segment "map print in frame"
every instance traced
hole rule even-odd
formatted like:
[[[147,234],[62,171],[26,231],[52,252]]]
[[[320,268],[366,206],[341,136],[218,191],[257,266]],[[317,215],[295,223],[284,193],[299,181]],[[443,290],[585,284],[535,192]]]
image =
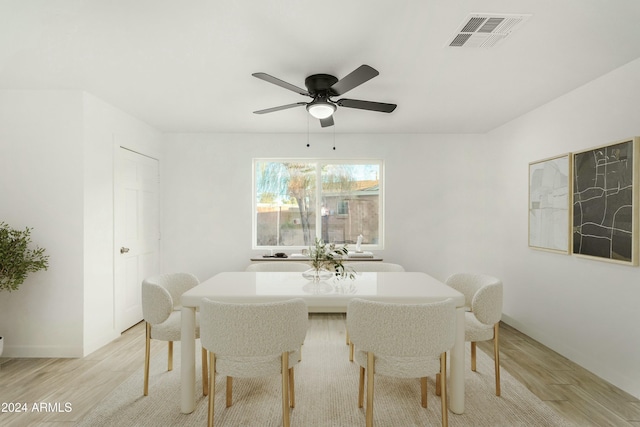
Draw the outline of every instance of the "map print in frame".
[[[570,153],[555,157],[529,163],[529,246],[532,248],[568,254],[570,250],[570,196],[571,160]]]
[[[638,144],[638,137],[576,153],[574,153],[573,208],[572,250],[574,254],[594,257],[603,260],[633,265],[637,265],[637,235],[638,191],[636,167]]]

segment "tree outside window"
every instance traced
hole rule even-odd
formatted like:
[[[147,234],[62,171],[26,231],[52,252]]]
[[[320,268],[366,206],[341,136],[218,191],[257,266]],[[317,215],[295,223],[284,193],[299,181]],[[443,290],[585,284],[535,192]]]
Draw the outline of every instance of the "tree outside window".
[[[378,250],[382,245],[382,190],[382,161],[355,162],[351,161],[294,160],[256,159],[254,163],[254,248],[285,247],[309,247],[317,236],[328,243],[355,244],[358,236],[363,234],[363,244]]]

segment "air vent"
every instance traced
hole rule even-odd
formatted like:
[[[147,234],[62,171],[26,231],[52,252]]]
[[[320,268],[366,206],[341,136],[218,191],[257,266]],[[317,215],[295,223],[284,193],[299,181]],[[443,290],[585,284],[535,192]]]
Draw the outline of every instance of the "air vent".
[[[498,14],[473,13],[468,16],[460,26],[448,44],[449,47],[486,48],[495,46],[502,41],[525,22],[532,15]]]

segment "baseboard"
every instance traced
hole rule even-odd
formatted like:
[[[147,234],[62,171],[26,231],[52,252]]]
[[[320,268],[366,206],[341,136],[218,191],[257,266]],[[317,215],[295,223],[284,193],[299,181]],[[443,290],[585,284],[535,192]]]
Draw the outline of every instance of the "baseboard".
[[[582,352],[558,342],[554,339],[539,331],[531,328],[510,316],[503,314],[501,320],[506,324],[523,333],[566,358],[616,387],[628,393],[636,398],[640,399],[640,388],[634,378],[611,369],[611,367],[602,364]]]
[[[14,346],[8,345],[5,341],[4,350],[2,357],[5,358],[78,358],[83,357],[82,347],[76,346]]]
[[[110,343],[122,334],[117,333],[114,331],[110,331],[110,332],[97,337],[93,337],[92,340],[87,342],[84,346],[84,352],[83,356],[86,356],[90,354],[104,346]]]

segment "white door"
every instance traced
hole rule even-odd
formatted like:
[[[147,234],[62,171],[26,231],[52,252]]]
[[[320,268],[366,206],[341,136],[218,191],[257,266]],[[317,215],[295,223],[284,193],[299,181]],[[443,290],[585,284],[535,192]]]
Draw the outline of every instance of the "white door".
[[[121,332],[142,320],[141,291],[142,279],[159,273],[159,176],[157,160],[120,147],[116,156],[114,197],[115,223],[114,237],[115,241],[114,290],[115,324],[116,329]]]

